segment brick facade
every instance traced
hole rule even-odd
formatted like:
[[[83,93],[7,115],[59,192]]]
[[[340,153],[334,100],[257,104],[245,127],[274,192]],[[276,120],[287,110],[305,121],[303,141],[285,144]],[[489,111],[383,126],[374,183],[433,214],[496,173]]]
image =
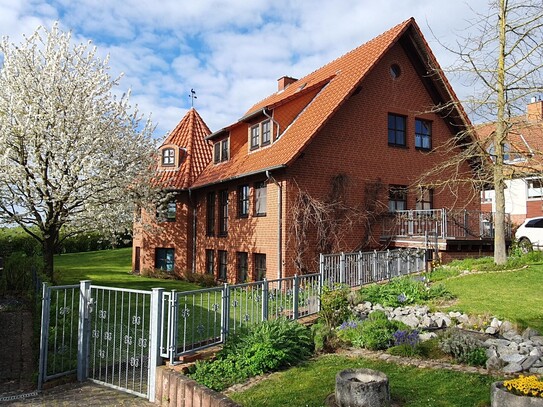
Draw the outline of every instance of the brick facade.
[[[338,193],[345,205],[357,213],[350,228],[339,232],[332,250],[341,251],[377,248],[380,243],[381,220],[388,208],[389,189],[391,185],[410,186],[421,175],[447,158],[437,152],[436,148],[451,138],[458,129],[458,124],[450,124],[451,116],[443,118],[429,109],[436,104],[437,90],[429,91],[428,75],[421,75],[420,66],[412,48],[398,38],[415,38],[418,42],[422,36],[413,21],[409,20],[363,46],[302,79],[291,83],[287,88],[267,99],[268,107],[262,102],[236,123],[207,137],[210,145],[229,138],[229,158],[223,162],[209,164],[188,191],[179,191],[176,222],[160,224],[162,231],[158,233],[139,228],[133,244],[139,248],[141,268],[154,266],[156,248],[165,247],[175,248],[175,273],[180,274],[188,270],[198,273],[208,272],[211,253],[213,257],[212,271],[218,280],[240,283],[239,272],[246,258],[248,281],[255,280],[265,254],[265,277],[271,279],[318,270],[318,250],[315,231],[310,229],[305,240],[307,251],[301,256],[303,267],[296,260],[296,240],[293,234],[293,208],[300,190],[323,202]],[[434,208],[457,206],[468,209],[478,209],[479,202],[468,202],[469,191],[435,191],[432,204]],[[390,146],[388,139],[388,114],[405,116],[405,146]],[[250,127],[271,117],[271,144],[250,149]],[[415,119],[421,119],[431,124],[432,149],[421,150],[415,147]],[[239,186],[249,186],[249,210],[246,217],[238,216]],[[266,214],[256,214],[256,186],[260,183],[266,184]],[[227,233],[220,234],[221,205],[220,195],[228,197]],[[407,192],[407,209],[415,209],[417,190]],[[209,212],[207,200],[210,193],[214,194],[213,216]],[[400,76],[391,75],[392,65],[399,69]],[[332,193],[334,180],[343,189]],[[213,231],[208,230],[210,215],[214,218]],[[226,278],[220,273],[226,269]]]

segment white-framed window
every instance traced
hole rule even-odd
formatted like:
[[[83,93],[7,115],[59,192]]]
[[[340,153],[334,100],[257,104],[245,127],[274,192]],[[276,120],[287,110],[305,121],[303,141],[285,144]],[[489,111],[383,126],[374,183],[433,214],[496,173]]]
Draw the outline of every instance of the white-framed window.
[[[259,123],[254,125],[249,128],[249,142],[250,150],[255,150],[261,147],[271,144],[272,140],[272,124],[270,118]]]
[[[213,161],[215,164],[226,161],[229,159],[229,138],[227,138],[222,140],[215,143],[214,144],[213,148],[214,156]]]
[[[539,178],[535,178],[533,179],[528,179],[527,182],[528,194],[528,198],[542,198],[543,196],[543,179]]]
[[[494,199],[495,191],[493,190],[485,190],[481,191],[481,202],[484,203],[492,203]]]
[[[162,165],[165,166],[174,166],[175,164],[175,152],[174,148],[166,148],[162,150]]]

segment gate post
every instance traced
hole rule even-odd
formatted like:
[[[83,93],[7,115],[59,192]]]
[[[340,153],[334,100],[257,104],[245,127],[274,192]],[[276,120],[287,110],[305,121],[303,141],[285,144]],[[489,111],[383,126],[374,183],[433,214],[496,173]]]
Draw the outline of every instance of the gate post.
[[[341,252],[340,257],[340,270],[339,283],[342,284],[346,284],[346,260],[345,253],[343,252]]]
[[[222,311],[223,313],[221,321],[222,321],[221,334],[221,343],[224,343],[229,333],[229,326],[230,304],[230,292],[228,284],[225,282],[222,291]]]
[[[90,290],[91,280],[85,280],[80,282],[80,292],[79,315],[78,342],[77,365],[77,380],[81,382],[87,378],[88,374],[88,363],[89,337],[90,330],[89,313],[90,298],[91,292]]]
[[[150,402],[154,402],[156,393],[156,369],[160,364],[160,338],[163,331],[162,326],[162,310],[163,296],[164,288],[153,288],[151,296],[150,322],[149,331],[150,336],[149,341],[150,345],[149,350],[149,358],[148,389],[148,397]]]
[[[262,313],[261,318],[262,321],[268,320],[268,312],[269,302],[268,304],[269,296],[269,282],[268,284],[267,278],[264,278],[262,282],[262,310],[261,308]]]
[[[42,307],[41,324],[40,347],[39,363],[38,382],[38,390],[42,389],[47,367],[47,355],[49,331],[50,307],[50,295],[51,291],[46,282],[42,283]]]

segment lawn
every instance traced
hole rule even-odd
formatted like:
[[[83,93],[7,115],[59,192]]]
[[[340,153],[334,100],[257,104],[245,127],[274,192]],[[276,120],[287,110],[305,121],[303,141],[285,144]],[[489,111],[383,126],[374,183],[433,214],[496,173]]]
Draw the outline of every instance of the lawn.
[[[106,250],[92,252],[72,253],[55,256],[54,263],[56,283],[61,285],[68,284],[76,284],[83,280],[91,280],[93,284],[100,285],[145,290],[149,290],[155,287],[159,287],[169,290],[185,291],[199,289],[198,285],[182,281],[151,278],[135,275],[131,273],[131,248],[122,248],[124,249]]]
[[[244,406],[259,407],[301,406],[316,407],[324,406],[324,402],[327,396],[335,391],[335,376],[339,371],[349,368],[369,368],[384,372],[388,376],[392,401],[403,407],[431,406],[435,407],[458,406],[490,406],[490,384],[498,379],[487,376],[443,370],[422,369],[377,361],[333,355],[325,355],[294,368],[273,374],[267,379],[245,391],[229,394],[230,398]]]
[[[485,314],[518,323],[520,327],[531,327],[543,332],[543,308],[541,304],[541,275],[543,275],[543,264],[529,264],[526,268],[509,271],[491,271],[478,274],[470,274],[447,279],[441,282],[458,298],[451,308],[470,314]]]

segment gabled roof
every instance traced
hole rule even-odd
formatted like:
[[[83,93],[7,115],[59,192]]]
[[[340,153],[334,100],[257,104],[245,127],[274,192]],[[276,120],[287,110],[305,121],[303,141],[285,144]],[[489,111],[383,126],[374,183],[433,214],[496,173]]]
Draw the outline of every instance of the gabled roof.
[[[458,101],[445,77],[440,75],[427,75],[434,69],[439,67],[415,20],[411,18],[317,70],[291,84],[284,90],[273,94],[252,106],[243,117],[250,117],[264,109],[269,110],[313,90],[315,95],[286,128],[282,128],[279,139],[268,148],[249,153],[247,148],[242,148],[230,157],[230,160],[219,165],[209,165],[198,178],[193,186],[198,187],[221,182],[272,169],[289,166],[303,151],[319,131],[357,88],[391,47],[401,40],[403,46],[409,48],[412,60],[426,82],[431,82],[431,93],[435,103]],[[455,117],[458,125],[469,126],[469,120],[458,103],[454,103],[453,112],[448,117]],[[224,131],[232,131],[235,125],[224,127]],[[224,133],[220,131],[217,135]]]
[[[541,119],[535,120],[531,120],[524,116],[517,116],[510,118],[507,122],[510,127],[506,137],[506,152],[511,157],[507,163],[510,172],[509,176],[525,176],[532,172],[537,172],[543,170],[543,122]],[[491,148],[492,140],[496,127],[496,123],[485,123],[475,127],[478,140],[483,146],[487,150]]]
[[[181,150],[178,152],[180,165],[173,168],[159,167],[157,177],[157,181],[166,189],[180,190],[189,188],[200,174],[210,162],[212,157],[212,147],[205,139],[211,132],[209,128],[195,109],[191,108],[185,115],[175,128],[167,137],[160,147],[169,146],[177,146]]]

